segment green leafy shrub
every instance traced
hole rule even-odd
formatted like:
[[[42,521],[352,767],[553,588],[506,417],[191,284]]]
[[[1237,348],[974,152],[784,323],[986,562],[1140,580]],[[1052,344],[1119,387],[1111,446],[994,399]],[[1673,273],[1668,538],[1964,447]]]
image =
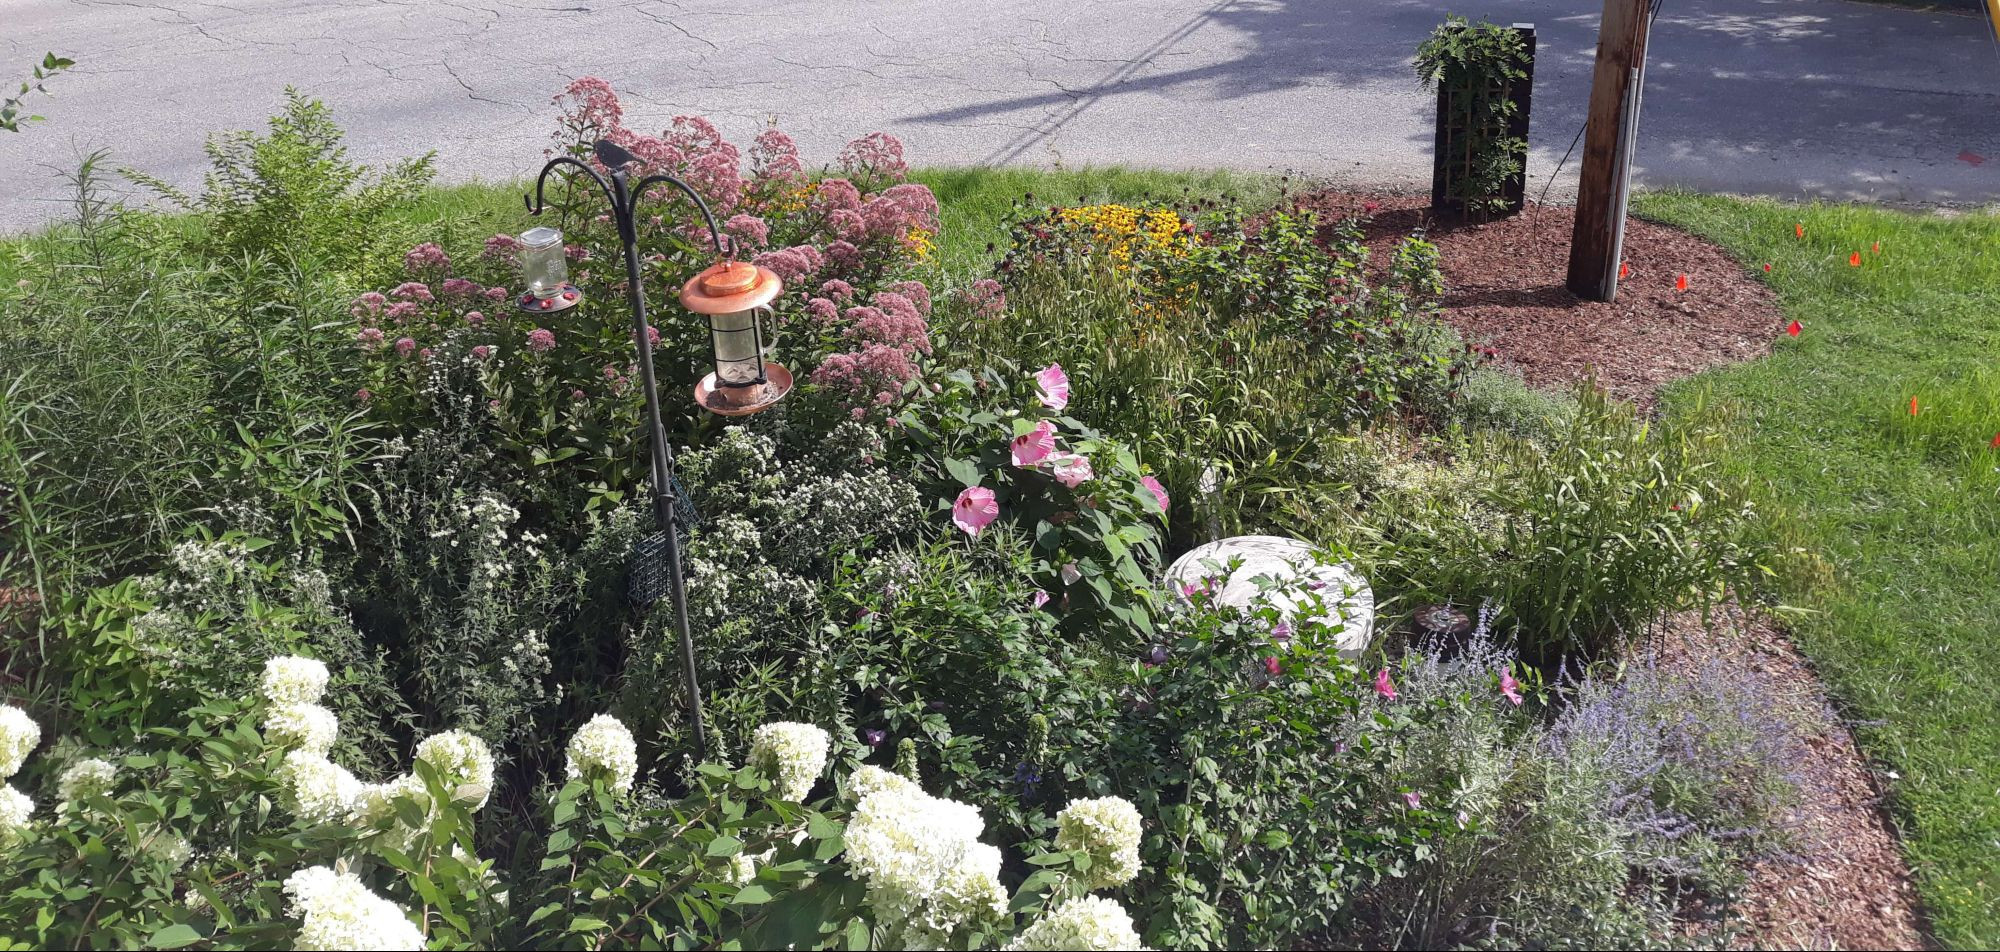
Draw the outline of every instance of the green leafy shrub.
[[[1426,479],[1376,500],[1367,521],[1384,553],[1376,568],[1394,588],[1419,601],[1496,600],[1500,629],[1514,632],[1524,656],[1544,666],[1572,653],[1601,658],[1663,612],[1686,607],[1712,607],[1731,590],[1750,592],[1773,559],[1759,529],[1750,487],[1723,463],[1728,427],[1713,411],[1673,425],[1642,423],[1632,409],[1587,382],[1579,387],[1576,410],[1546,444],[1504,436],[1474,439],[1439,478]]]
[[[1531,387],[1518,376],[1501,370],[1481,368],[1467,374],[1460,392],[1460,398],[1447,415],[1471,429],[1495,431],[1543,443],[1559,437],[1567,428],[1575,409],[1574,401],[1565,394],[1552,393]]]
[[[1205,529],[1227,532],[1300,524],[1347,504],[1353,428],[1413,406],[1427,412],[1447,404],[1469,356],[1435,314],[1441,287],[1434,247],[1416,238],[1401,245],[1385,280],[1373,288],[1364,279],[1366,252],[1351,224],[1320,224],[1309,215],[1280,212],[1246,223],[1235,213],[1216,211],[1188,219],[1168,209],[1086,205],[1040,212],[1022,209],[1012,223],[1013,243],[1000,265],[1005,298],[977,297],[955,311],[942,352],[998,356],[1027,367],[1055,361],[1089,384],[1071,413],[1094,428],[1128,437],[1140,462],[1153,468],[1179,501],[1170,522],[1169,549],[1184,547]]]
[[[170,202],[202,217],[202,227],[161,232],[199,242],[198,255],[217,260],[267,256],[306,262],[364,281],[397,251],[411,243],[408,231],[397,227],[398,213],[417,199],[434,172],[431,154],[395,164],[378,176],[347,161],[342,132],[324,104],[288,87],[284,112],[271,118],[266,136],[243,130],[211,137],[205,147],[211,166],[201,195],[191,196],[160,179],[129,169],[126,175]]]

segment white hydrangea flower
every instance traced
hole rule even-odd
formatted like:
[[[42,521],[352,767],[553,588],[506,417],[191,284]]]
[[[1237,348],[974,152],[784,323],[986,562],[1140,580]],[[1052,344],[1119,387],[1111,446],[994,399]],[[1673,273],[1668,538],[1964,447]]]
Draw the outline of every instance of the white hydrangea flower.
[[[1115,900],[1093,895],[1069,899],[1016,935],[1014,941],[1003,947],[1004,952],[1053,952],[1057,950],[1073,950],[1077,952],[1098,952],[1102,950],[1144,950],[1129,914]]]
[[[41,736],[41,728],[24,710],[13,706],[0,707],[0,780],[10,778],[20,770],[28,755],[39,743]]]
[[[746,885],[755,879],[757,872],[759,856],[740,852],[729,858],[729,882],[738,885]]]
[[[267,710],[264,720],[265,733],[269,741],[281,747],[321,754],[328,752],[337,738],[339,726],[338,716],[330,710],[316,704],[277,704]]]
[[[1002,857],[998,847],[974,842],[965,846],[958,859],[944,874],[935,891],[902,928],[896,943],[905,948],[946,948],[954,931],[974,922],[996,922],[1007,913],[1009,896],[999,877]]]
[[[850,777],[849,783],[852,794],[857,801],[878,792],[889,790],[922,792],[917,784],[902,776],[874,765],[864,765],[855,771]]]
[[[25,828],[34,810],[34,804],[31,798],[10,785],[0,784],[0,841],[3,841],[15,832]]]
[[[324,755],[301,750],[293,750],[286,755],[277,777],[285,787],[299,816],[308,822],[319,823],[345,821],[352,815],[359,800],[363,785],[351,772],[327,759]]]
[[[439,771],[455,799],[470,803],[474,810],[484,806],[490,797],[493,781],[494,759],[486,743],[470,733],[460,730],[453,730],[434,735],[419,743],[415,756]]]
[[[352,813],[352,820],[356,825],[371,826],[394,817],[394,801],[399,797],[410,797],[421,801],[427,792],[420,778],[407,774],[394,780],[381,783],[363,783],[358,790]]]
[[[72,763],[59,777],[57,786],[59,799],[65,802],[73,802],[109,792],[114,785],[116,768],[107,761],[96,758],[87,758]]]
[[[570,779],[581,779],[590,770],[603,770],[609,773],[612,788],[619,793],[630,793],[638,770],[636,744],[631,731],[616,718],[606,713],[595,716],[576,732],[567,746],[566,776]]]
[[[286,879],[284,888],[292,900],[290,913],[303,919],[293,946],[299,950],[419,950],[425,948],[426,938],[399,906],[371,892],[356,875],[321,866],[299,870]]]
[[[844,833],[848,865],[866,882],[868,899],[880,924],[902,944],[918,947],[935,946],[974,917],[1005,909],[1005,894],[997,879],[999,854],[976,842],[984,827],[976,807],[926,795],[911,782],[884,784],[859,801]],[[1001,900],[998,908],[989,904],[996,895]]]
[[[323,662],[295,655],[274,657],[267,660],[261,683],[261,694],[270,704],[317,704],[322,697],[329,679],[328,669]]]
[[[750,755],[751,765],[774,778],[779,797],[794,802],[803,802],[825,767],[831,737],[815,725],[790,722],[776,722],[761,726],[755,731]]]
[[[1092,889],[1118,886],[1130,881],[1139,872],[1140,817],[1135,807],[1127,800],[1115,796],[1073,801],[1058,816],[1057,850],[1080,851],[1090,854],[1092,864],[1087,873],[1087,888]]]

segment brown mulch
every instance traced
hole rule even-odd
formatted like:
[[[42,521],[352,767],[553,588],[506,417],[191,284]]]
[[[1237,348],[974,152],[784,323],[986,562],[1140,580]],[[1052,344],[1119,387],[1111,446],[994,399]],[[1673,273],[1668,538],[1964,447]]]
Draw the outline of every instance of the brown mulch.
[[[1810,666],[1785,634],[1766,620],[1731,611],[1705,625],[1697,612],[1672,616],[1648,636],[1645,645],[1664,662],[1695,670],[1714,659],[1758,671],[1773,690],[1775,705],[1801,730],[1808,747],[1803,782],[1807,794],[1794,834],[1793,856],[1757,862],[1737,912],[1747,933],[1737,940],[1736,947],[1812,949],[1928,949],[1909,868],[1883,810],[1881,789]]]
[[[1716,366],[1753,360],[1766,354],[1785,324],[1771,290],[1719,247],[1671,227],[1634,218],[1627,225],[1623,256],[1631,271],[1611,304],[1582,300],[1565,288],[1573,208],[1532,204],[1521,215],[1482,225],[1440,223],[1430,217],[1428,196],[1365,194],[1330,191],[1301,196],[1299,203],[1329,218],[1360,217],[1374,267],[1385,264],[1396,241],[1421,227],[1439,248],[1447,286],[1445,316],[1470,342],[1495,348],[1498,360],[1538,387],[1565,388],[1594,368],[1600,382],[1613,393],[1649,407],[1662,385]],[[1687,292],[1676,291],[1676,278],[1683,273],[1690,279]]]

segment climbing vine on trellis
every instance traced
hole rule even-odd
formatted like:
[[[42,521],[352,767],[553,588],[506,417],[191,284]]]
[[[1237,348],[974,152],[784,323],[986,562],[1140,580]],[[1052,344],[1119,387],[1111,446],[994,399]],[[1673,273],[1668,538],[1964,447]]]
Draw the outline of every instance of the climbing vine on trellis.
[[[1440,89],[1437,171],[1442,187],[1434,190],[1443,201],[1440,210],[1478,219],[1519,209],[1520,188],[1512,186],[1524,177],[1527,139],[1517,132],[1516,118],[1520,108],[1516,87],[1531,82],[1532,51],[1522,31],[1485,22],[1474,24],[1461,16],[1451,15],[1418,48],[1414,68],[1425,89]]]

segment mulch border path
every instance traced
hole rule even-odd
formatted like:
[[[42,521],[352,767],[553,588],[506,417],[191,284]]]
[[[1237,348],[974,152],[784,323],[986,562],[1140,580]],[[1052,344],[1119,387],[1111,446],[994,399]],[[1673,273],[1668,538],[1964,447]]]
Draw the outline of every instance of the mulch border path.
[[[1680,670],[1697,670],[1714,662],[1754,670],[1772,690],[1775,708],[1798,728],[1807,746],[1802,780],[1806,795],[1793,830],[1793,855],[1753,864],[1742,900],[1735,910],[1748,934],[1738,937],[1734,947],[1814,949],[1925,949],[1931,946],[1907,863],[1883,806],[1884,797],[1875,772],[1863,758],[1809,662],[1771,620],[1730,607],[1705,624],[1699,613],[1682,613],[1666,618],[1638,646]]]
[[[1565,288],[1573,208],[1532,204],[1519,216],[1484,224],[1441,223],[1430,217],[1428,196],[1320,191],[1292,200],[1330,220],[1357,218],[1370,251],[1370,276],[1379,276],[1398,240],[1420,229],[1438,246],[1447,287],[1443,318],[1537,387],[1564,388],[1591,374],[1609,391],[1650,409],[1665,385],[1718,366],[1754,360],[1768,354],[1787,322],[1770,288],[1746,267],[1709,241],[1662,224],[1629,218],[1623,252],[1626,271],[1615,303],[1584,301]],[[1905,856],[1883,807],[1882,789],[1807,659],[1771,620],[1734,609],[1706,621],[1697,612],[1671,615],[1650,631],[1638,647],[1686,671],[1717,660],[1761,672],[1807,743],[1806,798],[1797,820],[1795,855],[1755,863],[1736,914],[1749,933],[1735,937],[1739,947],[1911,949],[1931,948]],[[1691,935],[1715,927],[1690,922]]]
[[[1623,256],[1629,269],[1614,303],[1581,300],[1565,288],[1573,209],[1532,204],[1520,215],[1485,224],[1445,224],[1430,217],[1428,196],[1366,194],[1334,191],[1298,195],[1297,204],[1320,212],[1323,219],[1358,218],[1370,253],[1370,271],[1383,269],[1397,241],[1421,228],[1440,251],[1446,284],[1444,317],[1472,343],[1494,349],[1495,359],[1538,387],[1564,389],[1591,371],[1608,391],[1649,408],[1663,385],[1714,367],[1757,359],[1767,354],[1786,323],[1771,289],[1718,246],[1667,225],[1629,218]],[[1681,275],[1687,276],[1687,290],[1676,287]]]

